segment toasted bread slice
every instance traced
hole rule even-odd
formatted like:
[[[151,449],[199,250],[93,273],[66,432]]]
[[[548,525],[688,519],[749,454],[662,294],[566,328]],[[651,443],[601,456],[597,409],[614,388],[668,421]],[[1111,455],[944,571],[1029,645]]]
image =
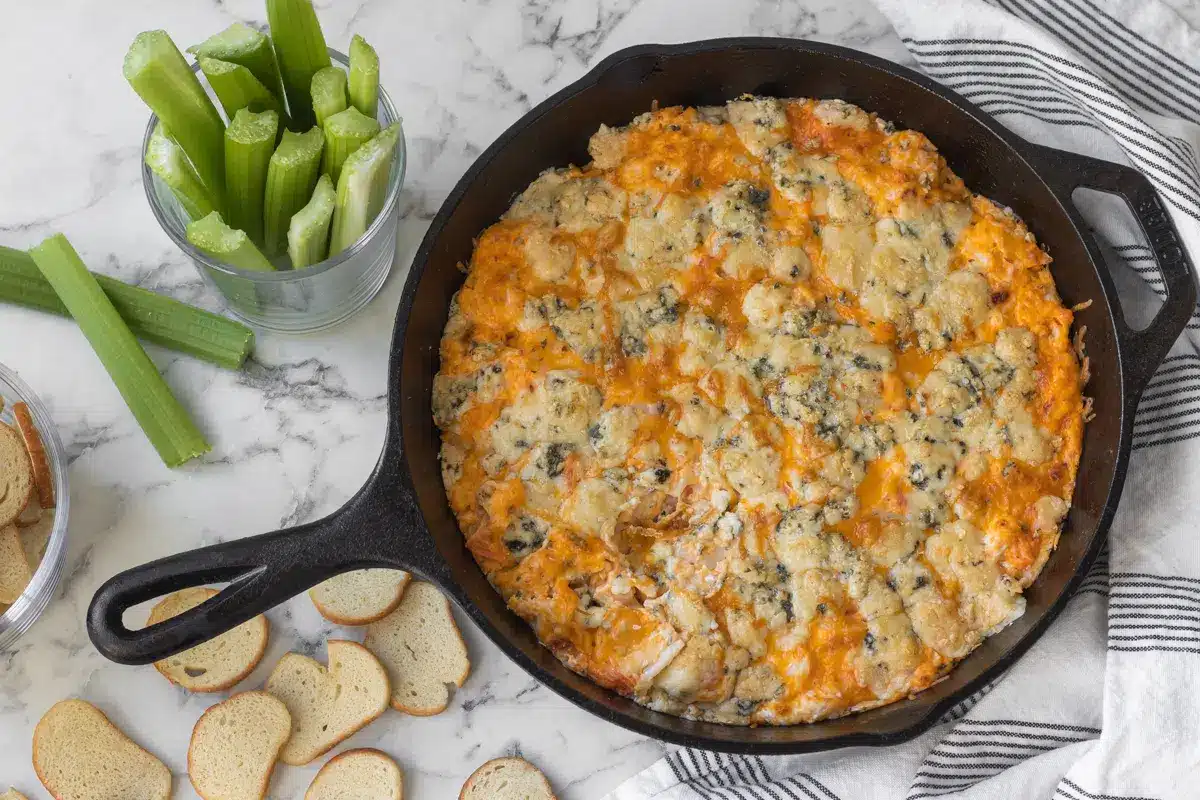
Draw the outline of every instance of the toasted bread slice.
[[[507,757],[488,761],[477,769],[462,787],[458,800],[555,800],[550,784],[542,772],[529,762],[521,758]]]
[[[286,653],[268,678],[265,690],[287,705],[291,718],[291,736],[280,756],[283,762],[292,765],[305,765],[379,717],[387,708],[391,691],[387,671],[374,655],[357,642],[330,639],[327,644],[329,667],[298,653]]]
[[[6,792],[0,795],[0,800],[28,800],[28,798],[24,795],[12,788],[11,788]]]
[[[409,586],[396,610],[383,619],[368,626],[364,645],[375,654],[386,667],[392,682],[392,708],[414,715],[427,716],[441,713],[448,706],[450,694],[447,685],[462,686],[471,671],[465,644],[451,612],[449,603],[436,587],[428,583],[418,581]]]
[[[14,420],[24,442],[30,461],[35,492],[41,508],[46,509],[55,507],[53,479],[42,439],[34,424],[26,402],[18,402],[13,405]]]
[[[52,516],[50,512],[44,513],[38,501],[36,496],[33,496],[14,522],[18,527],[23,528],[31,526],[36,524],[47,516]]]
[[[10,605],[18,599],[32,578],[33,573],[23,545],[19,530],[14,524],[0,528],[0,603]]]
[[[6,423],[0,423],[0,528],[13,524],[27,506],[35,491],[33,467],[21,435]]]
[[[155,663],[156,669],[170,681],[192,692],[204,693],[224,691],[239,683],[254,670],[266,652],[269,639],[269,624],[265,616],[260,615],[209,641],[176,655]],[[179,615],[218,594],[217,590],[206,588],[188,588],[167,596],[152,609],[148,621],[149,626]]]
[[[308,788],[304,800],[357,800],[361,798],[373,800],[403,800],[403,780],[401,768],[389,756],[375,749],[356,749],[344,752],[336,756],[324,765]]]
[[[194,729],[188,751],[188,771],[193,788],[205,800],[262,800],[266,795],[278,755],[290,735],[291,721],[287,708],[277,699],[261,690],[236,694],[223,702],[211,707],[201,716]]]
[[[55,525],[56,513],[53,509],[41,510],[37,503],[34,499],[27,508],[25,513],[19,518],[16,524],[19,530],[21,541],[31,570],[36,571],[43,558]]]
[[[33,762],[38,778],[55,800],[168,800],[171,794],[172,778],[169,769],[158,759],[132,741],[97,708],[82,700],[70,699],[55,704],[38,722],[33,735]]]
[[[335,624],[353,626],[365,625],[383,618],[393,611],[400,602],[411,576],[405,571],[386,569],[366,569],[341,574],[322,583],[310,590],[310,597],[321,615]]]

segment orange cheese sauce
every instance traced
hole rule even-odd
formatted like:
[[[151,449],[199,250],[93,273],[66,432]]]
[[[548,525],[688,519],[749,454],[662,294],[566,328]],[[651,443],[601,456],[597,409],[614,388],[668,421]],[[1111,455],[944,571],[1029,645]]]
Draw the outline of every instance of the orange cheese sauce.
[[[839,608],[830,601],[831,612],[816,616],[808,626],[807,638],[802,645],[789,648],[773,637],[768,659],[779,673],[790,678],[785,684],[787,689],[776,705],[784,713],[810,699],[847,708],[872,701],[875,697],[859,680],[856,662],[856,654],[867,631],[866,622],[851,608]]]
[[[562,171],[567,181],[605,180],[625,211],[588,227],[508,216],[480,234],[440,350],[442,377],[468,379],[487,364],[502,365],[494,386],[463,405],[443,431],[444,461],[458,454],[447,494],[473,556],[509,605],[566,664],[609,688],[687,716],[725,715],[745,662],[768,666],[781,686],[741,723],[790,722],[832,716],[898,699],[873,692],[863,670],[869,623],[847,593],[824,599],[821,613],[801,621],[771,622],[755,604],[782,603],[779,593],[752,601],[734,589],[737,559],[770,573],[783,568],[772,544],[783,513],[829,493],[826,459],[839,452],[818,422],[780,423],[782,374],[765,357],[741,372],[697,371],[679,331],[646,335],[640,352],[626,351],[627,305],[652,289],[629,265],[625,247],[636,206],[654,212],[669,194],[693,199],[701,206],[732,181],[767,187],[765,224],[774,247],[799,247],[812,265],[810,275],[775,283],[787,309],[823,309],[812,331],[825,336],[838,325],[855,325],[890,351],[895,365],[879,372],[873,393],[860,401],[853,424],[887,423],[920,413],[919,388],[947,355],[994,342],[1003,330],[1023,327],[1037,343],[1033,394],[1023,408],[1052,443],[1051,455],[1038,465],[1015,460],[1007,446],[968,478],[964,462],[955,467],[955,511],[984,533],[988,552],[1002,572],[1027,586],[1057,541],[1057,532],[1037,531],[1034,505],[1047,494],[1070,501],[1081,448],[1084,412],[1079,360],[1071,344],[1072,313],[1060,303],[1048,268],[1050,260],[1015,217],[965,188],[924,135],[876,124],[858,127],[826,123],[813,100],[787,101],[788,142],[799,153],[833,158],[839,175],[866,196],[874,219],[898,216],[913,204],[964,203],[971,211],[945,262],[949,272],[971,268],[986,278],[989,293],[984,321],[959,333],[943,350],[922,350],[913,331],[878,315],[828,272],[820,230],[832,222],[815,198],[786,199],[765,160],[752,155],[732,124],[715,122],[692,109],[662,108],[623,131],[619,164]],[[586,450],[597,431],[568,431],[572,443],[554,471],[555,500],[535,512],[549,527],[533,545],[513,544],[511,528],[535,503],[536,441],[525,442],[521,456],[499,464],[493,450],[498,428],[552,373],[566,373],[598,393],[593,414],[630,408],[636,413],[620,462],[602,464]],[[667,319],[678,328],[689,312],[711,321],[719,341],[710,363],[752,344],[752,324],[744,303],[750,291],[774,281],[769,261],[753,262],[739,272],[722,269],[739,241],[709,234],[662,274],[679,296]],[[864,554],[895,535],[913,504],[909,454],[898,443],[864,464],[850,491],[854,512],[825,526]],[[701,634],[682,628],[666,597],[673,590],[695,593],[722,648],[704,657],[688,704],[665,700],[655,687],[665,659]],[[614,468],[623,475],[611,519],[589,531],[570,508],[581,485],[609,479]],[[529,318],[547,297],[573,313],[590,303],[596,308],[595,353],[585,351],[565,324]],[[722,512],[709,486],[713,475],[762,497],[732,495],[725,503],[741,520],[736,540],[689,545],[699,529],[711,538]],[[952,661],[921,642],[903,692],[920,691],[945,673]],[[698,394],[724,420],[686,435],[681,387]],[[753,634],[765,641],[762,655],[748,658],[728,620],[739,612],[753,613]],[[775,461],[755,462],[734,480],[734,447],[748,439],[774,451]],[[541,245],[561,255],[565,267],[558,278],[534,267],[532,249]],[[956,600],[962,586],[917,554],[942,596]],[[819,367],[790,363],[782,372],[804,378]],[[888,581],[887,567],[874,564],[876,578]],[[641,519],[653,501],[657,517]]]
[[[746,156],[745,151],[731,127],[707,125],[700,122],[696,110],[676,108],[658,110],[651,125],[630,132],[622,165],[616,170],[614,183],[628,191],[649,190],[663,192],[696,191],[716,188],[734,179],[753,179],[759,175],[759,169]]]
[[[1029,571],[1058,539],[1045,540],[1033,531],[1033,503],[1048,493],[1070,499],[1081,450],[1084,412],[1078,359],[1070,340],[1073,314],[1061,304],[1048,268],[1050,259],[1021,224],[986,198],[971,195],[924,135],[910,130],[887,135],[877,129],[859,131],[825,126],[813,117],[812,100],[787,107],[795,144],[810,151],[839,155],[838,170],[865,190],[881,216],[896,208],[899,201],[915,195],[929,201],[970,199],[974,215],[954,253],[953,264],[982,263],[992,292],[993,310],[987,323],[959,338],[950,349],[961,352],[978,342],[992,342],[1000,329],[1019,326],[1033,332],[1038,352],[1038,395],[1029,408],[1037,425],[1057,437],[1056,457],[1038,468],[1005,469],[1005,461],[992,459],[986,475],[968,484],[967,502],[981,511],[975,520],[995,534],[991,542],[1003,555],[1001,563],[1010,576],[1030,582]],[[895,480],[889,494],[879,494],[871,474],[858,490],[862,510],[856,518],[837,528],[858,544],[866,532],[879,526],[878,514],[902,510],[902,490]],[[936,365],[937,356],[909,347],[898,352],[896,377],[885,382],[885,400],[890,407],[900,402],[901,387],[915,388]],[[865,316],[852,301],[842,306],[843,316],[866,326]],[[878,341],[896,341],[893,327],[870,326]],[[823,282],[825,295],[833,298],[839,292],[831,283]]]

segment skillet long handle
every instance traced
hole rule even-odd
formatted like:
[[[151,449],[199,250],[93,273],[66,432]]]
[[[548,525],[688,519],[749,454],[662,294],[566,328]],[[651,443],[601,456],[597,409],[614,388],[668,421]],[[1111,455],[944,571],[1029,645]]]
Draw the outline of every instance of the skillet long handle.
[[[226,542],[198,550],[173,555],[120,573],[105,583],[94,596],[87,617],[89,635],[97,650],[108,659],[124,664],[146,664],[165,658],[223,633],[333,575],[357,566],[358,558],[341,559],[345,550],[331,545],[348,522],[344,509],[329,517],[294,529]],[[124,624],[123,615],[132,606],[184,588],[228,582],[228,586],[208,601],[176,617],[140,630],[131,630]]]
[[[445,569],[416,513],[411,497],[380,492],[379,471],[346,506],[327,517],[295,528],[227,542],[163,558],[116,575],[96,591],[86,617],[89,635],[100,654],[121,664],[146,664],[166,658],[222,634],[326,579],[351,570],[370,567],[391,567],[415,572],[419,576],[446,586]],[[165,622],[137,630],[128,629],[122,617],[132,606],[184,588],[229,582],[215,597]]]
[[[1163,279],[1167,297],[1153,320],[1142,330],[1131,329],[1122,315],[1118,321],[1118,332],[1126,351],[1122,369],[1127,378],[1127,396],[1133,409],[1152,376],[1186,325],[1196,307],[1197,295],[1195,267],[1164,204],[1151,183],[1141,172],[1130,167],[1062,150],[1031,144],[1026,151],[1037,164],[1039,173],[1051,181],[1063,202],[1071,204],[1074,190],[1083,187],[1118,195],[1126,202],[1148,242]]]

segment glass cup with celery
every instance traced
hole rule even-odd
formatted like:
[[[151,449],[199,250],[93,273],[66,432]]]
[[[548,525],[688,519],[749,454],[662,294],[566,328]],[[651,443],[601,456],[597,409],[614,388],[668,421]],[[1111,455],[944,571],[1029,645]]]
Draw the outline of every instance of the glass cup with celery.
[[[267,0],[274,38],[239,23],[188,50],[198,58],[191,66],[166,33],[154,30],[137,36],[126,59],[125,77],[153,112],[144,140],[143,181],[153,213],[172,240],[190,256],[204,277],[219,290],[232,314],[257,327],[284,332],[307,332],[335,325],[363,307],[381,288],[395,256],[399,198],[405,170],[405,143],[397,113],[379,83],[379,59],[372,47],[355,35],[349,57],[326,47],[309,0]]]

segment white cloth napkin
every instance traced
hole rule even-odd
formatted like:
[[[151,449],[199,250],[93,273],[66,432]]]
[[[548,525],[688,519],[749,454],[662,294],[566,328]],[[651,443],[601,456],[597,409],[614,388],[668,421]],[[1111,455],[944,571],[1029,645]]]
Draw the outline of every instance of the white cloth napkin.
[[[609,800],[916,800],[920,798],[1110,800],[1200,798],[1200,464],[1200,312],[1196,314],[1154,377],[1139,406],[1127,483],[1105,552],[1052,628],[1000,681],[956,708],[934,730],[907,744],[882,750],[858,749],[808,756],[757,758],[680,749],[615,789]],[[1161,0],[877,0],[925,73],[955,89],[1031,141],[1131,164],[1146,173],[1164,199],[1195,261],[1200,251],[1200,35]],[[1149,320],[1163,282],[1131,218],[1118,201],[1080,194],[1082,209],[1112,257],[1114,275],[1131,318]]]

